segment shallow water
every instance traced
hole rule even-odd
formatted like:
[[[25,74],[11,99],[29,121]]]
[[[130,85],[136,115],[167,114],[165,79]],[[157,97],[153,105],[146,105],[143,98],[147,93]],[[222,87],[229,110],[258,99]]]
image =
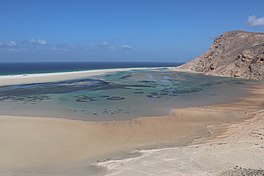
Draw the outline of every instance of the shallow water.
[[[168,114],[172,108],[176,108],[192,106],[198,106],[233,101],[238,97],[247,95],[245,88],[255,83],[252,81],[228,78],[213,77],[196,74],[172,72],[165,69],[159,69],[155,70],[135,70],[119,72],[90,77],[83,79],[46,83],[6,86],[0,87],[0,114],[11,115],[39,116],[58,117],[86,120],[122,120],[145,116],[156,116]]]

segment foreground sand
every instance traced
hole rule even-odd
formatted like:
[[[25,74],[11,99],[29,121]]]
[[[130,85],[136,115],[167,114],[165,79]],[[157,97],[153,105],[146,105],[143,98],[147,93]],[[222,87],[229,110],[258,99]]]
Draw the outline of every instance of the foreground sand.
[[[77,176],[96,175],[190,175],[217,175],[236,166],[254,169],[264,169],[264,152],[262,139],[264,122],[262,113],[264,96],[263,84],[251,89],[253,95],[243,99],[236,103],[213,106],[178,109],[172,111],[168,116],[140,118],[128,121],[102,122],[90,122],[61,119],[26,117],[0,116],[0,175],[34,176],[38,175],[45,176],[73,175]],[[113,157],[126,156],[128,151],[139,149],[170,147],[179,145],[180,147],[143,152],[143,157],[116,161],[100,162],[96,167],[97,160],[101,161]],[[106,166],[107,170],[100,166]]]
[[[197,144],[181,147],[152,150],[147,150],[141,151],[143,156],[120,160],[112,160],[98,164],[101,166],[107,167],[109,171],[104,175],[111,176],[150,176],[169,176],[182,175],[187,176],[191,175],[195,176],[199,175],[208,176],[264,176],[264,111],[261,111],[256,114],[255,118],[248,120],[243,123],[233,125],[223,134],[214,139],[201,144]]]

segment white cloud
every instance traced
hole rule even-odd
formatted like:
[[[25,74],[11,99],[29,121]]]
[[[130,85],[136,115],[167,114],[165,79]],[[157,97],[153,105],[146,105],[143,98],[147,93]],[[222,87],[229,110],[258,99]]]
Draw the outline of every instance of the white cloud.
[[[110,45],[111,44],[107,41],[102,41],[104,42],[99,43],[99,46],[104,47],[109,47]]]
[[[247,24],[250,26],[260,26],[264,25],[264,17],[257,18],[255,15],[251,15],[253,16],[249,16],[248,19]]]
[[[33,39],[22,41],[0,41],[0,47],[1,51],[7,51],[28,52],[73,52],[78,51],[78,52],[82,51],[83,52],[87,51],[98,52],[124,52],[135,51],[135,48],[130,45],[126,44],[114,44],[113,42],[105,40],[106,41],[97,41],[90,43],[85,42],[79,43],[66,43],[56,42],[58,43],[50,42],[49,43],[45,40],[41,39],[37,39],[31,38]]]
[[[106,48],[110,51],[115,51],[113,52],[118,51],[125,51],[126,50],[135,51],[135,47],[134,49],[132,46],[124,44],[125,45],[121,45],[111,46],[111,45]]]
[[[131,49],[133,48],[129,45],[121,45],[121,48],[126,49]]]
[[[34,45],[46,45],[47,43],[47,41],[46,40],[38,39],[30,39],[29,42]]]
[[[52,47],[54,48],[51,48],[52,51],[57,52],[64,52],[68,50],[65,48],[60,47],[56,46]]]
[[[108,49],[110,51],[117,51],[118,50],[117,47],[111,46],[109,46]]]
[[[133,51],[135,51],[135,49],[131,46],[127,44],[115,44],[112,42],[110,42],[106,40],[105,41],[101,41],[97,43],[97,45],[90,47],[87,49],[89,50],[93,49],[98,51],[102,50],[104,51],[108,51],[115,52],[128,50]]]
[[[124,44],[126,45],[121,45],[120,48],[124,50],[135,50],[132,46],[128,45]]]
[[[1,48],[5,48],[16,47],[17,45],[18,44],[14,41],[2,41],[1,43],[0,41],[0,46]]]
[[[64,52],[76,49],[80,49],[83,47],[79,46],[76,46],[72,44],[64,43],[58,43],[54,44],[50,44],[51,47],[52,45],[51,51],[60,52]]]

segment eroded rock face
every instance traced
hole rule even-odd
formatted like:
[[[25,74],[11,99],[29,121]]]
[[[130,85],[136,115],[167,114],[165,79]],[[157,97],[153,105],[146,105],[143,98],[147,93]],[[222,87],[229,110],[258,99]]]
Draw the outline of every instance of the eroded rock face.
[[[244,78],[253,79],[264,79],[264,33],[258,33],[239,31],[231,31],[223,34],[216,38],[213,43],[210,47],[209,50],[194,60],[176,68],[176,70],[183,71],[187,71],[200,72],[220,76],[227,76]]]

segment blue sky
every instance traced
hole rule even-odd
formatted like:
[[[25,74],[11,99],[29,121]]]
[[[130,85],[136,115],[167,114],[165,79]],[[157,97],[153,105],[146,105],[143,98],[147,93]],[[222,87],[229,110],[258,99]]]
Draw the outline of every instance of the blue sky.
[[[223,0],[219,1],[205,0],[196,1],[186,0],[182,1],[172,0],[67,0],[0,0],[0,62],[21,62],[28,61],[32,62],[47,61],[142,61],[149,62],[154,61],[183,62],[194,58],[203,52],[207,50],[214,37],[226,31],[235,30],[240,30],[264,32],[264,0]]]

